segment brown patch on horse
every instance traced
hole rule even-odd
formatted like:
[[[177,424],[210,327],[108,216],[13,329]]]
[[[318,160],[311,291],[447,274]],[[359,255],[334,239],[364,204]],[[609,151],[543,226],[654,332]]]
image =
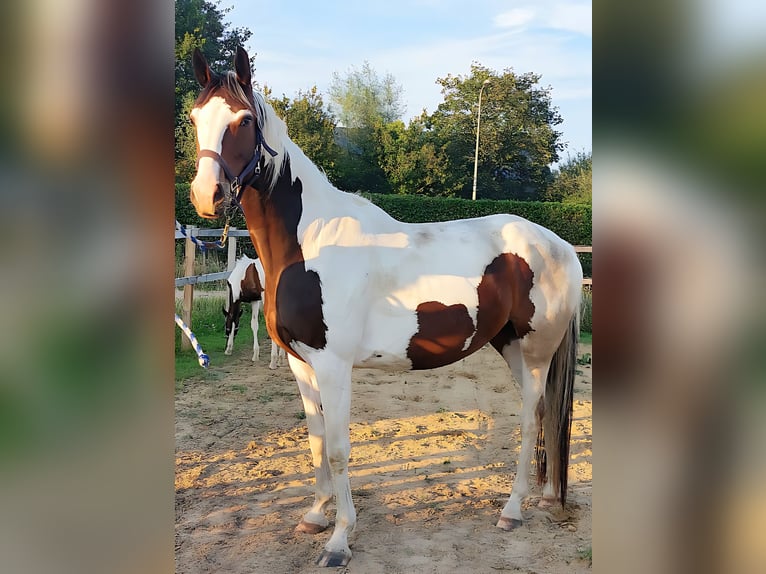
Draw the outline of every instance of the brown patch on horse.
[[[241,282],[240,300],[244,302],[251,302],[261,300],[264,289],[261,283],[256,269],[255,264],[250,264],[246,269],[245,275]]]
[[[517,255],[505,253],[499,255],[485,268],[482,279],[477,288],[478,300],[477,320],[475,326],[464,304],[447,306],[437,301],[423,302],[417,308],[418,330],[410,340],[407,353],[414,369],[434,368],[452,363],[471,354],[490,341],[499,351],[512,340],[523,337],[532,330],[530,324],[535,308],[530,298],[533,279],[533,273],[527,262]],[[464,344],[473,335],[470,343],[466,349]]]
[[[419,330],[411,339],[408,347],[407,354],[412,363],[413,369],[425,369],[434,368],[455,362],[468,354],[463,350],[467,340],[474,332],[474,324],[465,305],[459,304],[447,306],[435,300],[418,304],[417,313]]]
[[[277,308],[276,327],[280,339],[286,343],[293,341],[299,341],[315,349],[323,349],[326,345],[326,334],[327,328],[323,320],[321,282],[317,272],[305,269],[305,265],[302,261],[292,264],[281,272],[276,293]]]
[[[493,312],[490,302],[500,299],[509,310],[504,324],[490,338],[491,344],[499,351],[513,340],[522,338],[532,331],[530,323],[536,309],[530,297],[534,274],[526,260],[514,254],[504,253],[495,258],[487,267],[478,288],[479,298],[478,324],[481,326],[483,322],[490,318]],[[483,306],[482,301],[486,302]]]
[[[251,223],[249,229],[251,238],[268,278],[264,300],[264,314],[269,335],[283,348],[295,356],[302,359],[289,345],[293,341],[301,342],[312,348],[321,349],[325,347],[327,327],[323,319],[321,281],[317,272],[306,269],[305,262],[297,237],[297,229],[302,213],[302,181],[298,178],[293,181],[289,157],[285,157],[280,177],[272,189],[264,192],[265,179],[264,170],[255,185],[260,189],[248,188],[243,195],[241,203],[247,219]]]

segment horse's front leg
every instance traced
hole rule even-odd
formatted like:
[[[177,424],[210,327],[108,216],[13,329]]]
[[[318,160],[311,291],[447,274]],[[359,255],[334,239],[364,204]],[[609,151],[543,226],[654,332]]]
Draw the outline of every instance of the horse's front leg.
[[[329,523],[325,515],[325,508],[333,496],[332,480],[324,446],[325,436],[325,425],[322,412],[320,395],[313,369],[308,365],[291,355],[288,358],[289,365],[296,378],[305,410],[316,481],[314,502],[311,508],[304,516],[296,528],[297,531],[313,534],[323,531],[328,527]],[[272,349],[277,348],[276,344],[272,340]]]
[[[278,368],[282,363],[281,359],[285,357],[286,353],[280,346],[275,343],[272,338],[271,345],[271,351],[270,356],[269,369],[274,370]],[[265,291],[262,295],[262,301],[265,311],[265,302],[266,296]],[[312,375],[313,377],[313,370]]]
[[[356,514],[351,495],[348,468],[350,449],[349,423],[350,419],[351,373],[352,365],[340,360],[328,353],[323,353],[312,362],[315,372],[321,395],[325,426],[325,448],[336,496],[336,519],[333,533],[316,563],[321,566],[334,567],[347,565],[352,555],[348,543],[348,536],[356,524]]]

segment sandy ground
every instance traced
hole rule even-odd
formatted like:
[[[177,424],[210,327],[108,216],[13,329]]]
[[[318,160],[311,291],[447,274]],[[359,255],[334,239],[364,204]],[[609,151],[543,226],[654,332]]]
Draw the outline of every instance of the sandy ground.
[[[299,392],[287,366],[271,372],[267,367],[270,341],[262,342],[260,364],[250,363],[250,350],[240,343],[226,364],[212,366],[197,379],[186,381],[176,395],[176,571],[181,574],[208,572],[286,574],[338,571],[351,574],[471,572],[576,573],[592,570],[585,554],[591,549],[591,366],[581,366],[575,390],[568,508],[538,509],[540,490],[532,476],[533,490],[523,509],[525,522],[521,529],[505,533],[494,526],[511,489],[520,443],[520,395],[503,360],[489,347],[451,366],[431,371],[392,373],[366,369],[355,369],[352,408],[350,477],[359,522],[349,540],[354,557],[346,568],[330,569],[313,566],[332,530],[311,536],[293,530],[313,499],[313,472]],[[580,354],[593,352],[590,346],[581,345]]]

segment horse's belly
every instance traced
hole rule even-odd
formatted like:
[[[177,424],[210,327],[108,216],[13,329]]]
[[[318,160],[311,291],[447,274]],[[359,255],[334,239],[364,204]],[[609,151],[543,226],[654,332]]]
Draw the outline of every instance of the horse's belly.
[[[450,364],[467,356],[487,342],[486,336],[476,336],[474,323],[465,306],[461,305],[446,306],[435,301],[419,305],[416,313],[403,313],[395,317],[393,313],[387,317],[378,316],[368,324],[355,354],[354,366],[360,367],[415,370],[436,368]]]
[[[394,371],[409,370],[412,368],[412,362],[405,356],[396,355],[381,353],[375,353],[365,358],[356,360],[353,366],[363,368],[371,368]]]

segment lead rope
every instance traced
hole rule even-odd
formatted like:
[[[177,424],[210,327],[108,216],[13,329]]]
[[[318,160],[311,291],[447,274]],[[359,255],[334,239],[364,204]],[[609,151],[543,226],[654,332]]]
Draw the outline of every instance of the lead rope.
[[[209,364],[209,358],[207,354],[205,354],[199,342],[191,330],[183,321],[178,314],[175,314],[175,322],[181,329],[188,338],[192,345],[198,356],[198,361],[201,367],[207,368]]]
[[[175,230],[180,231],[183,236],[188,238],[203,251],[213,248],[221,249],[225,246],[228,236],[230,225],[231,213],[227,211],[225,225],[223,229],[221,239],[216,241],[203,241],[194,236],[190,236],[185,225],[181,224],[176,220],[175,223]]]

